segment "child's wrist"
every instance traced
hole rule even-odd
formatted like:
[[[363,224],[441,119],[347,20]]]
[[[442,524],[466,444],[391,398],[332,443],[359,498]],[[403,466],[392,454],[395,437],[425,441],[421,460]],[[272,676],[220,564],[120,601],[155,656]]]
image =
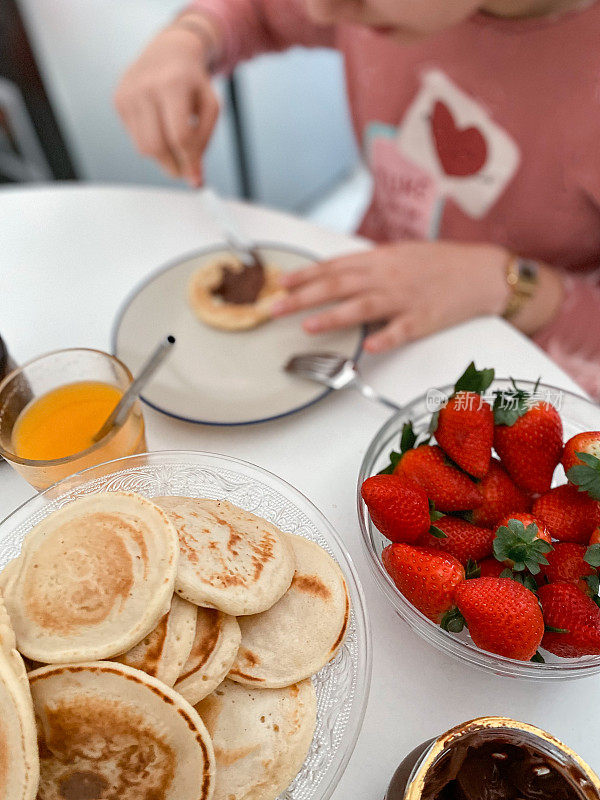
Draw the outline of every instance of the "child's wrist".
[[[557,270],[541,262],[520,257],[514,254],[509,254],[505,267],[505,277],[509,293],[502,316],[525,333],[532,335],[551,321],[556,315],[562,303],[564,292],[562,278]]]
[[[212,72],[219,58],[221,49],[218,35],[214,27],[206,17],[199,13],[189,10],[185,10],[176,16],[172,23],[168,26],[167,31],[184,31],[190,34],[199,46],[199,54],[207,70]]]

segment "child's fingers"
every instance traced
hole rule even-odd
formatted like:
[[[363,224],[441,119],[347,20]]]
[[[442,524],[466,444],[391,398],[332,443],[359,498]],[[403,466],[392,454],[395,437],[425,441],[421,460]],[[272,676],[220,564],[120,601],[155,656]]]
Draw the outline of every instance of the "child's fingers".
[[[344,272],[315,280],[299,287],[288,296],[283,298],[273,305],[272,312],[274,316],[280,316],[321,305],[332,301],[346,298],[365,288],[365,276],[357,272]]]
[[[368,336],[364,342],[364,349],[372,353],[378,353],[387,351],[407,342],[417,338],[421,335],[418,329],[418,322],[408,315],[401,315],[394,318],[380,330]]]
[[[201,176],[200,165],[201,156],[207,145],[219,113],[218,102],[211,91],[203,91],[203,85],[190,85],[170,92],[163,96],[163,117],[168,140],[172,151],[177,159],[183,174],[192,185],[199,185]]]
[[[303,328],[310,333],[319,333],[353,326],[368,322],[374,322],[385,318],[389,313],[389,306],[384,296],[373,293],[346,301],[324,312],[308,317],[303,323]]]
[[[329,275],[347,270],[355,270],[362,269],[365,265],[365,253],[361,253],[320,262],[316,264],[291,272],[280,275],[280,284],[286,288],[294,288]]]
[[[196,105],[191,87],[183,87],[179,89],[174,89],[167,95],[163,97],[162,111],[165,129],[170,148],[177,159],[184,177],[191,182],[196,181],[198,176],[198,167],[201,151],[198,145],[198,135],[197,124],[194,124],[193,116]]]
[[[169,146],[158,110],[152,100],[148,99],[138,104],[130,117],[131,133],[141,154],[158,160],[165,170],[175,177],[181,174],[178,162]]]
[[[197,140],[200,153],[204,153],[208,145],[220,113],[220,106],[218,98],[212,89],[211,85],[208,81],[203,86],[199,95],[198,100],[200,105],[197,112],[199,121],[197,134],[198,138]]]

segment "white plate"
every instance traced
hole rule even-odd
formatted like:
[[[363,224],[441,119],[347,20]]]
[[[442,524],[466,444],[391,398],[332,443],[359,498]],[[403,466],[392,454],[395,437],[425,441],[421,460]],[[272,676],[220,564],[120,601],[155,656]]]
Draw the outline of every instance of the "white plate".
[[[144,392],[142,399],[152,407],[171,416],[191,422],[218,425],[235,425],[266,421],[296,412],[324,397],[329,391],[314,383],[285,373],[282,367],[293,354],[312,351],[334,351],[353,358],[359,355],[363,332],[359,328],[313,336],[304,333],[301,327],[302,314],[270,321],[252,330],[240,332],[228,332],[210,328],[197,319],[187,301],[187,287],[191,274],[203,264],[227,252],[221,244],[182,258],[151,275],[126,301],[117,317],[112,336],[113,351],[135,374],[151,349],[163,335],[172,334],[178,340],[173,352]],[[317,257],[285,246],[264,244],[259,247],[266,261],[287,272],[311,264]]]

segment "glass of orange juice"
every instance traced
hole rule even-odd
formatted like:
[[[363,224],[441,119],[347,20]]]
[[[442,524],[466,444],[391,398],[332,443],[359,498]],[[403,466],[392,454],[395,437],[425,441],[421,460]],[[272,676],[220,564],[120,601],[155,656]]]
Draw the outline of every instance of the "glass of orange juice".
[[[14,370],[0,384],[0,453],[36,490],[44,489],[65,477],[81,470],[113,459],[146,451],[144,422],[139,401],[134,404],[123,424],[114,427],[99,442],[93,439],[132,381],[132,375],[126,366],[114,356],[94,349],[65,349],[41,356]]]

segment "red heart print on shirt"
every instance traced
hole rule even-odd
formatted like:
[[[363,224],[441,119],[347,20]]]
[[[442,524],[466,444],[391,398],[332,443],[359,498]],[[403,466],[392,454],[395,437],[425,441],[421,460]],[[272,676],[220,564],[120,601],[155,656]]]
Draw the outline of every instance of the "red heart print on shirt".
[[[447,175],[457,177],[465,177],[475,175],[484,165],[487,158],[487,143],[481,131],[475,126],[463,128],[458,127],[450,110],[442,101],[436,101],[431,120],[432,132],[437,151],[442,167]]]

